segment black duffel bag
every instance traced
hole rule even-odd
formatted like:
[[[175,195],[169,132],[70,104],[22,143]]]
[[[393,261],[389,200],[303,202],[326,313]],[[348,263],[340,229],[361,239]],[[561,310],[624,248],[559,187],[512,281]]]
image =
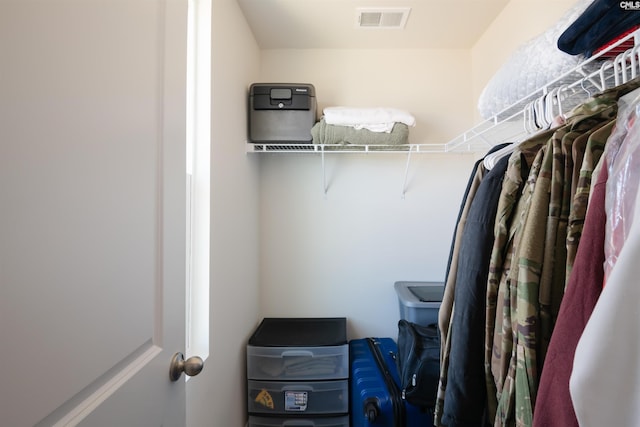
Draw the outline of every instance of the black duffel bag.
[[[431,409],[435,407],[440,371],[440,341],[438,325],[434,323],[426,326],[416,324],[403,319],[398,322],[398,352],[396,360],[401,383],[402,395],[407,402],[415,406],[425,409]]]

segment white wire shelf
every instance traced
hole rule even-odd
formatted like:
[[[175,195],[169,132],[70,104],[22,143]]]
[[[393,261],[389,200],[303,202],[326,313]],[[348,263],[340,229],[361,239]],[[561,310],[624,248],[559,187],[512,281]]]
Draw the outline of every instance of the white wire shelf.
[[[602,51],[584,61],[573,69],[559,76],[503,110],[456,137],[444,145],[451,151],[461,148],[480,146],[479,140],[490,146],[505,142],[515,142],[542,129],[530,124],[530,109],[551,94],[555,94],[557,112],[561,114],[566,113],[593,95],[626,82],[638,76],[640,69],[640,29],[615,42]],[[634,47],[618,55],[613,59],[605,59],[610,51],[633,39]]]
[[[529,95],[449,141],[443,144],[370,145],[305,144],[295,143],[245,143],[247,153],[312,153],[320,154],[322,162],[322,182],[325,196],[328,190],[325,163],[325,154],[370,153],[401,153],[407,156],[401,195],[404,199],[410,161],[413,154],[429,153],[480,152],[486,153],[491,147],[504,142],[518,142],[530,135],[551,125],[551,118],[539,118],[549,115],[563,115],[593,95],[631,80],[640,74],[640,29],[615,42],[605,50],[582,62],[579,66],[541,87]],[[605,54],[633,38],[635,46],[612,59],[602,60]]]
[[[552,93],[556,98],[555,107],[559,113],[566,113],[594,94],[623,83],[638,76],[640,69],[640,29],[613,43],[604,50],[582,62],[578,66],[544,85],[505,109],[469,129],[446,143],[438,144],[378,145],[350,145],[346,146],[331,144],[271,144],[247,143],[247,153],[287,153],[443,153],[466,152],[485,152],[491,147],[503,142],[516,142],[542,129],[530,123],[530,107],[540,102]],[[632,39],[635,47],[619,55],[614,59],[603,59],[610,51]]]
[[[479,140],[465,145],[464,149],[460,150],[460,147],[446,144],[415,144],[393,145],[375,145],[371,144],[361,145],[316,144],[272,143],[246,143],[246,149],[247,153],[320,153],[345,154],[349,153],[366,154],[383,154],[396,153],[400,154],[415,153],[446,153],[451,151],[485,151],[490,146]]]
[[[406,155],[406,160],[401,190],[401,198],[405,197],[407,187],[406,186],[411,159],[413,154],[428,153],[444,153],[452,149],[444,144],[417,144],[395,145],[354,145],[342,146],[334,144],[265,144],[247,143],[247,152],[252,153],[280,153],[284,152],[291,153],[319,154],[321,159],[322,177],[322,186],[325,197],[328,191],[328,183],[326,172],[325,158],[327,154],[343,154],[347,153],[370,154],[388,154],[392,153]],[[487,145],[483,143],[483,152],[487,149]]]

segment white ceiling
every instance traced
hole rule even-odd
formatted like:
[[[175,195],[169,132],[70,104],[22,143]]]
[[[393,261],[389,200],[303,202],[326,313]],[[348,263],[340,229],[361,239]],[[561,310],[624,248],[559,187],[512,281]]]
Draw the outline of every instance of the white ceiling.
[[[261,49],[319,49],[354,48],[358,49],[375,48],[403,48],[464,49],[471,48],[509,1],[504,0],[282,0],[237,0]],[[356,26],[357,8],[398,8],[410,6],[411,10],[405,29],[361,29]]]

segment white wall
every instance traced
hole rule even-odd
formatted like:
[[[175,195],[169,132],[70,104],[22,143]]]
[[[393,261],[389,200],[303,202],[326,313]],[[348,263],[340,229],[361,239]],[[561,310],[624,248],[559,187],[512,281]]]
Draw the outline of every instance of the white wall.
[[[405,154],[326,155],[326,172],[329,188],[325,196],[320,156],[311,154],[260,154],[260,242],[261,260],[260,307],[262,316],[347,316],[350,337],[397,335],[398,303],[392,284],[399,280],[443,280],[455,220],[462,195],[475,157],[468,154],[413,155],[409,167],[406,197],[401,197],[406,159]],[[315,84],[319,109],[332,105],[367,106],[391,106],[408,110],[417,117],[417,126],[410,131],[411,142],[444,143],[471,125],[473,114],[469,51],[414,50],[262,50],[261,81],[304,82]]]
[[[243,426],[246,419],[245,346],[250,334],[257,324],[259,312],[258,299],[258,203],[259,199],[257,182],[258,163],[245,155],[246,121],[246,108],[245,95],[249,83],[256,79],[259,66],[259,49],[235,0],[213,0],[212,118],[211,185],[211,292],[210,356],[201,374],[187,382],[188,422],[189,427],[211,426],[216,427]]]

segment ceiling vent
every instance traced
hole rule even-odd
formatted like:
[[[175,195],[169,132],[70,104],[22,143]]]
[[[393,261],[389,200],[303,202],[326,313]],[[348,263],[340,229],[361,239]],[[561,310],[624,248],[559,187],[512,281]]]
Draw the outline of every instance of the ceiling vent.
[[[405,26],[410,12],[410,8],[358,8],[356,11],[356,27],[359,28],[396,29],[403,29]]]

